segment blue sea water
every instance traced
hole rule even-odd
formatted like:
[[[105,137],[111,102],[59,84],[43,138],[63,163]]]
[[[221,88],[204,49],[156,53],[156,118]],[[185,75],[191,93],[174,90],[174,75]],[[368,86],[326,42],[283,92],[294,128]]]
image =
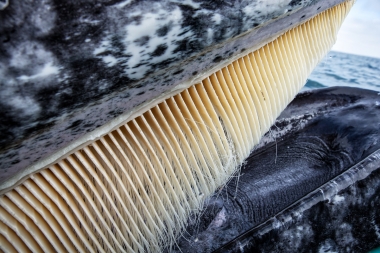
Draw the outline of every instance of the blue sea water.
[[[347,86],[356,87],[378,91],[380,92],[380,59],[363,56],[348,54],[339,52],[331,51],[318,65],[309,77],[305,86],[302,90],[306,90],[336,86]]]

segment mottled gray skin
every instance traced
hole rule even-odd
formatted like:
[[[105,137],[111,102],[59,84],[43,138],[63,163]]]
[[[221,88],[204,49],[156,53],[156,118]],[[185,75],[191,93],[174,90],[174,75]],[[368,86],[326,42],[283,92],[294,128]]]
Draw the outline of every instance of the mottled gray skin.
[[[0,184],[19,171],[65,147],[75,140],[124,113],[128,112],[179,85],[202,75],[202,73],[280,32],[281,32],[344,0],[281,0],[272,2],[243,0],[230,2],[197,0],[177,1],[137,1],[102,0],[94,1],[53,0],[9,1],[1,0],[0,10]]]
[[[218,252],[246,252],[318,252],[319,248],[332,247],[341,252],[365,252],[380,244],[380,174],[380,96],[377,92],[352,88],[331,88],[299,94],[277,120],[275,125],[263,140],[259,148],[253,152],[245,162],[239,175],[218,191],[207,202],[199,217],[190,219],[184,237],[180,238],[175,252],[211,252],[228,243],[236,237],[241,236]],[[358,166],[356,172],[334,181],[319,189],[323,185],[365,159],[377,150],[377,158]],[[366,181],[355,181],[365,177],[362,169],[374,166],[371,178]],[[316,192],[298,205],[287,210],[287,208],[315,190]]]

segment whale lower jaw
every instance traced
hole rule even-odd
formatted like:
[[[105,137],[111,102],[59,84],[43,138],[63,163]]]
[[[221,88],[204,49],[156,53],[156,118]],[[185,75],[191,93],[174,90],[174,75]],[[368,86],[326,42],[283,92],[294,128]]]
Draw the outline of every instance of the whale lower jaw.
[[[118,127],[93,141],[71,149],[64,157],[54,161],[47,168],[41,168],[25,176],[23,180],[4,191],[0,201],[1,238],[10,250],[40,252],[61,251],[154,252],[171,245],[181,233],[190,214],[200,209],[205,199],[229,180],[260,139],[269,129],[277,117],[292,100],[305,83],[308,75],[334,44],[338,30],[354,1],[347,1],[323,12],[302,24],[277,37],[260,48],[250,52],[203,78],[201,82],[186,88],[160,101],[156,101],[124,121],[119,123]]]

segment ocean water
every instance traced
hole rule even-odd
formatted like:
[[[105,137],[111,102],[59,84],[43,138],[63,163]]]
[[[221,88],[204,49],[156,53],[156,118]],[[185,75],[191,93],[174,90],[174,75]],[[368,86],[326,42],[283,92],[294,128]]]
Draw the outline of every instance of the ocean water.
[[[380,59],[343,53],[339,52],[331,51],[318,65],[309,77],[305,86],[301,91],[334,86],[347,86],[356,87],[378,91],[380,92]]]

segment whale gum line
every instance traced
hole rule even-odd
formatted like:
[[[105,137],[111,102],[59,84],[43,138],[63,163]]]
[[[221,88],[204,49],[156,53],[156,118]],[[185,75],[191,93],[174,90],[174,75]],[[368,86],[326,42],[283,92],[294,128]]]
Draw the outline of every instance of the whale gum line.
[[[0,214],[2,247],[16,251],[22,248],[26,251],[41,252],[54,250],[60,252],[73,250],[93,252],[111,252],[126,251],[131,252],[158,251],[172,244],[182,231],[190,214],[202,207],[205,198],[209,196],[221,185],[225,184],[273,123],[276,118],[302,87],[311,71],[334,44],[338,30],[353,1],[348,1],[321,13],[310,20],[292,29],[261,48],[244,56],[212,74],[196,84],[158,104],[104,136],[69,155],[51,166],[33,174],[18,186],[4,193],[0,200]]]

